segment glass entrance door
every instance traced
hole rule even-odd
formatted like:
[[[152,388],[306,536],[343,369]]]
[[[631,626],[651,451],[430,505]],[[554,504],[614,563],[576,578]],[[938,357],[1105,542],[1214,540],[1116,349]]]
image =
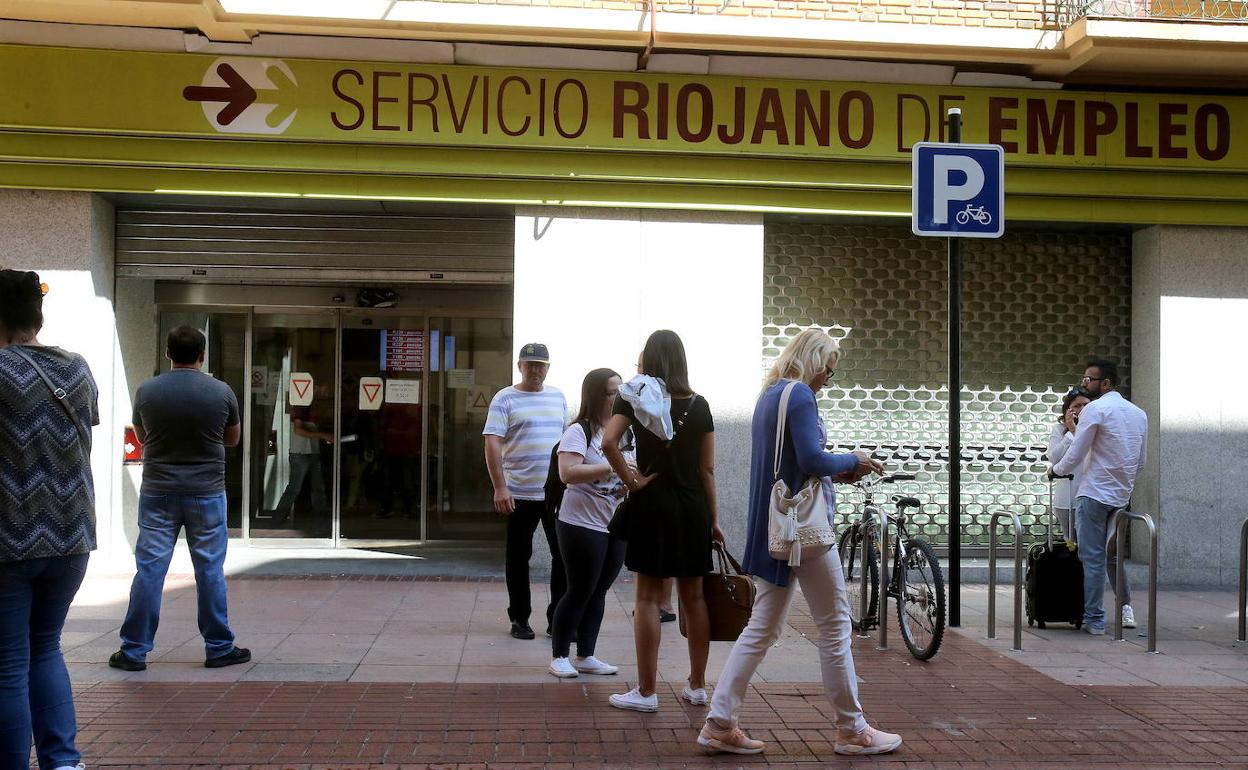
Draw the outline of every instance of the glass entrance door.
[[[432,541],[502,541],[506,523],[493,513],[491,489],[485,467],[481,434],[490,397],[511,382],[511,319],[411,315],[395,310],[336,309],[283,311],[255,308],[248,316],[237,312],[226,327],[240,343],[231,377],[247,381],[246,430],[239,466],[239,516],[246,535],[256,544],[307,545],[405,545]]]
[[[257,313],[253,314],[250,380],[251,388],[249,454],[249,522],[251,539],[332,542],[334,535],[333,489],[338,412],[337,380],[338,354],[336,313],[331,311],[322,313]]]
[[[425,383],[427,367],[425,318],[363,311],[344,311],[342,324],[340,467],[338,495],[342,538],[357,540],[419,541],[423,539],[423,491],[426,487],[425,405],[428,395]]]

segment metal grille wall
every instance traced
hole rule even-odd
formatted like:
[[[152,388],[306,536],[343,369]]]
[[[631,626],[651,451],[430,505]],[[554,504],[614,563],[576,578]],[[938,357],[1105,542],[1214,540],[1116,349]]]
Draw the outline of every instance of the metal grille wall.
[[[943,240],[916,238],[903,229],[776,220],[766,224],[764,359],[768,368],[791,337],[811,323],[831,328],[842,338],[842,359],[831,387],[819,397],[832,442],[841,452],[860,447],[882,453],[890,470],[917,473],[918,480],[903,488],[928,502],[914,519],[937,543],[947,543],[947,265]],[[1063,395],[1076,383],[1088,357],[1096,355],[1118,360],[1125,376],[1129,368],[1131,311],[1129,234],[1037,231],[1008,233],[1004,239],[964,243],[963,350],[963,465],[964,544],[986,546],[988,513],[1002,508],[1020,512],[1033,535],[1043,535],[1049,487],[1043,478],[1047,440]],[[840,495],[838,510],[853,513],[860,502],[852,493]]]
[[[514,218],[510,216],[459,216],[408,214],[358,214],[303,212],[227,211],[188,209],[118,209],[117,214],[116,262],[119,275],[174,279],[204,277],[252,280],[301,280],[442,281],[499,282],[511,280],[514,256]]]

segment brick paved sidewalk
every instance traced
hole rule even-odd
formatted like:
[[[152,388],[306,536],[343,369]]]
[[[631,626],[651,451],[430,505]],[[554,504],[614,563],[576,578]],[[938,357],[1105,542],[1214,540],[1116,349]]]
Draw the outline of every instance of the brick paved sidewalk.
[[[938,657],[924,664],[910,658],[894,632],[890,651],[878,651],[874,639],[854,639],[863,703],[873,723],[901,733],[907,742],[895,756],[853,761],[832,754],[834,734],[821,691],[812,627],[804,600],[795,600],[786,631],[761,668],[746,703],[742,726],[770,744],[763,757],[704,757],[692,742],[706,711],[680,703],[675,693],[688,669],[684,645],[673,625],[666,626],[660,656],[660,712],[652,716],[618,711],[606,705],[609,693],[625,691],[636,680],[630,619],[632,585],[625,579],[613,591],[597,652],[622,665],[619,677],[556,681],[547,674],[548,641],[520,642],[506,636],[506,592],[500,583],[473,580],[231,579],[231,623],[257,659],[251,665],[202,669],[203,648],[195,627],[196,602],[188,575],[170,578],[150,670],[133,674],[108,668],[130,581],[97,576],[88,581],[70,613],[64,644],[77,695],[81,745],[89,768],[164,770],[364,770],[661,769],[724,767],[1047,768],[1248,767],[1248,670],[1242,647],[1228,641],[1233,596],[1178,593],[1161,604],[1172,624],[1163,629],[1163,655],[1149,656],[1138,646],[1065,630],[1027,631],[1027,653],[1009,653],[1006,640],[982,641],[982,591],[968,589],[967,627],[948,634]],[[730,645],[714,644],[708,676],[717,678]]]
[[[743,714],[743,726],[770,745],[763,757],[705,757],[692,742],[706,710],[681,704],[670,684],[660,687],[662,710],[653,716],[615,710],[605,700],[625,682],[583,678],[578,684],[401,684],[264,682],[188,683],[97,682],[79,688],[80,740],[90,768],[315,770],[580,768],[679,768],[739,766],[937,768],[1248,767],[1248,688],[1075,687],[1057,682],[975,642],[954,635],[933,664],[919,664],[898,651],[878,652],[870,640],[855,640],[864,705],[873,722],[902,733],[907,743],[895,756],[853,760],[833,755],[829,708],[817,683],[763,684],[751,689]]]

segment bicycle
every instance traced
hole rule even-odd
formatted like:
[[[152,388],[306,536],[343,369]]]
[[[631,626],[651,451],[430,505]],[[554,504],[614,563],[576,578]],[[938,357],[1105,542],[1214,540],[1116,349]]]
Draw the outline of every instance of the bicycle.
[[[990,225],[992,221],[992,216],[983,206],[977,207],[968,204],[965,209],[956,213],[955,218],[956,222],[961,225],[966,225],[973,219],[978,223],[985,226]]]
[[[886,597],[896,598],[898,622],[903,640],[913,656],[920,660],[928,660],[938,652],[946,626],[946,599],[943,572],[931,546],[926,540],[911,536],[907,528],[906,508],[920,508],[921,502],[913,497],[894,495],[891,499],[897,511],[886,518],[897,530],[892,544],[893,564]],[[916,479],[914,475],[894,474],[870,480],[864,478],[853,484],[863,492],[865,500],[860,518],[849,525],[839,538],[838,549],[849,599],[851,620],[855,630],[861,632],[878,627],[879,527],[880,508],[874,504],[875,489],[881,485]],[[864,536],[868,542],[868,585],[865,617],[862,608],[862,543]]]

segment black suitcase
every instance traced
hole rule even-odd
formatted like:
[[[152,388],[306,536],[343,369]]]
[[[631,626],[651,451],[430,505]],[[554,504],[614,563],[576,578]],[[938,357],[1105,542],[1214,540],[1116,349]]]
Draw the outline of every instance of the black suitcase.
[[[1029,626],[1036,625],[1042,629],[1050,622],[1071,623],[1077,628],[1081,627],[1084,608],[1083,579],[1083,568],[1077,553],[1069,549],[1064,541],[1055,544],[1039,543],[1031,547],[1028,553],[1025,583],[1026,613]]]
[[[1050,622],[1070,623],[1081,629],[1084,606],[1082,563],[1077,553],[1062,540],[1054,544],[1052,536],[1052,526],[1055,515],[1052,505],[1052,484],[1050,494],[1050,524],[1045,542],[1034,545],[1029,549],[1025,577],[1025,601],[1028,626],[1035,625],[1042,629]]]

